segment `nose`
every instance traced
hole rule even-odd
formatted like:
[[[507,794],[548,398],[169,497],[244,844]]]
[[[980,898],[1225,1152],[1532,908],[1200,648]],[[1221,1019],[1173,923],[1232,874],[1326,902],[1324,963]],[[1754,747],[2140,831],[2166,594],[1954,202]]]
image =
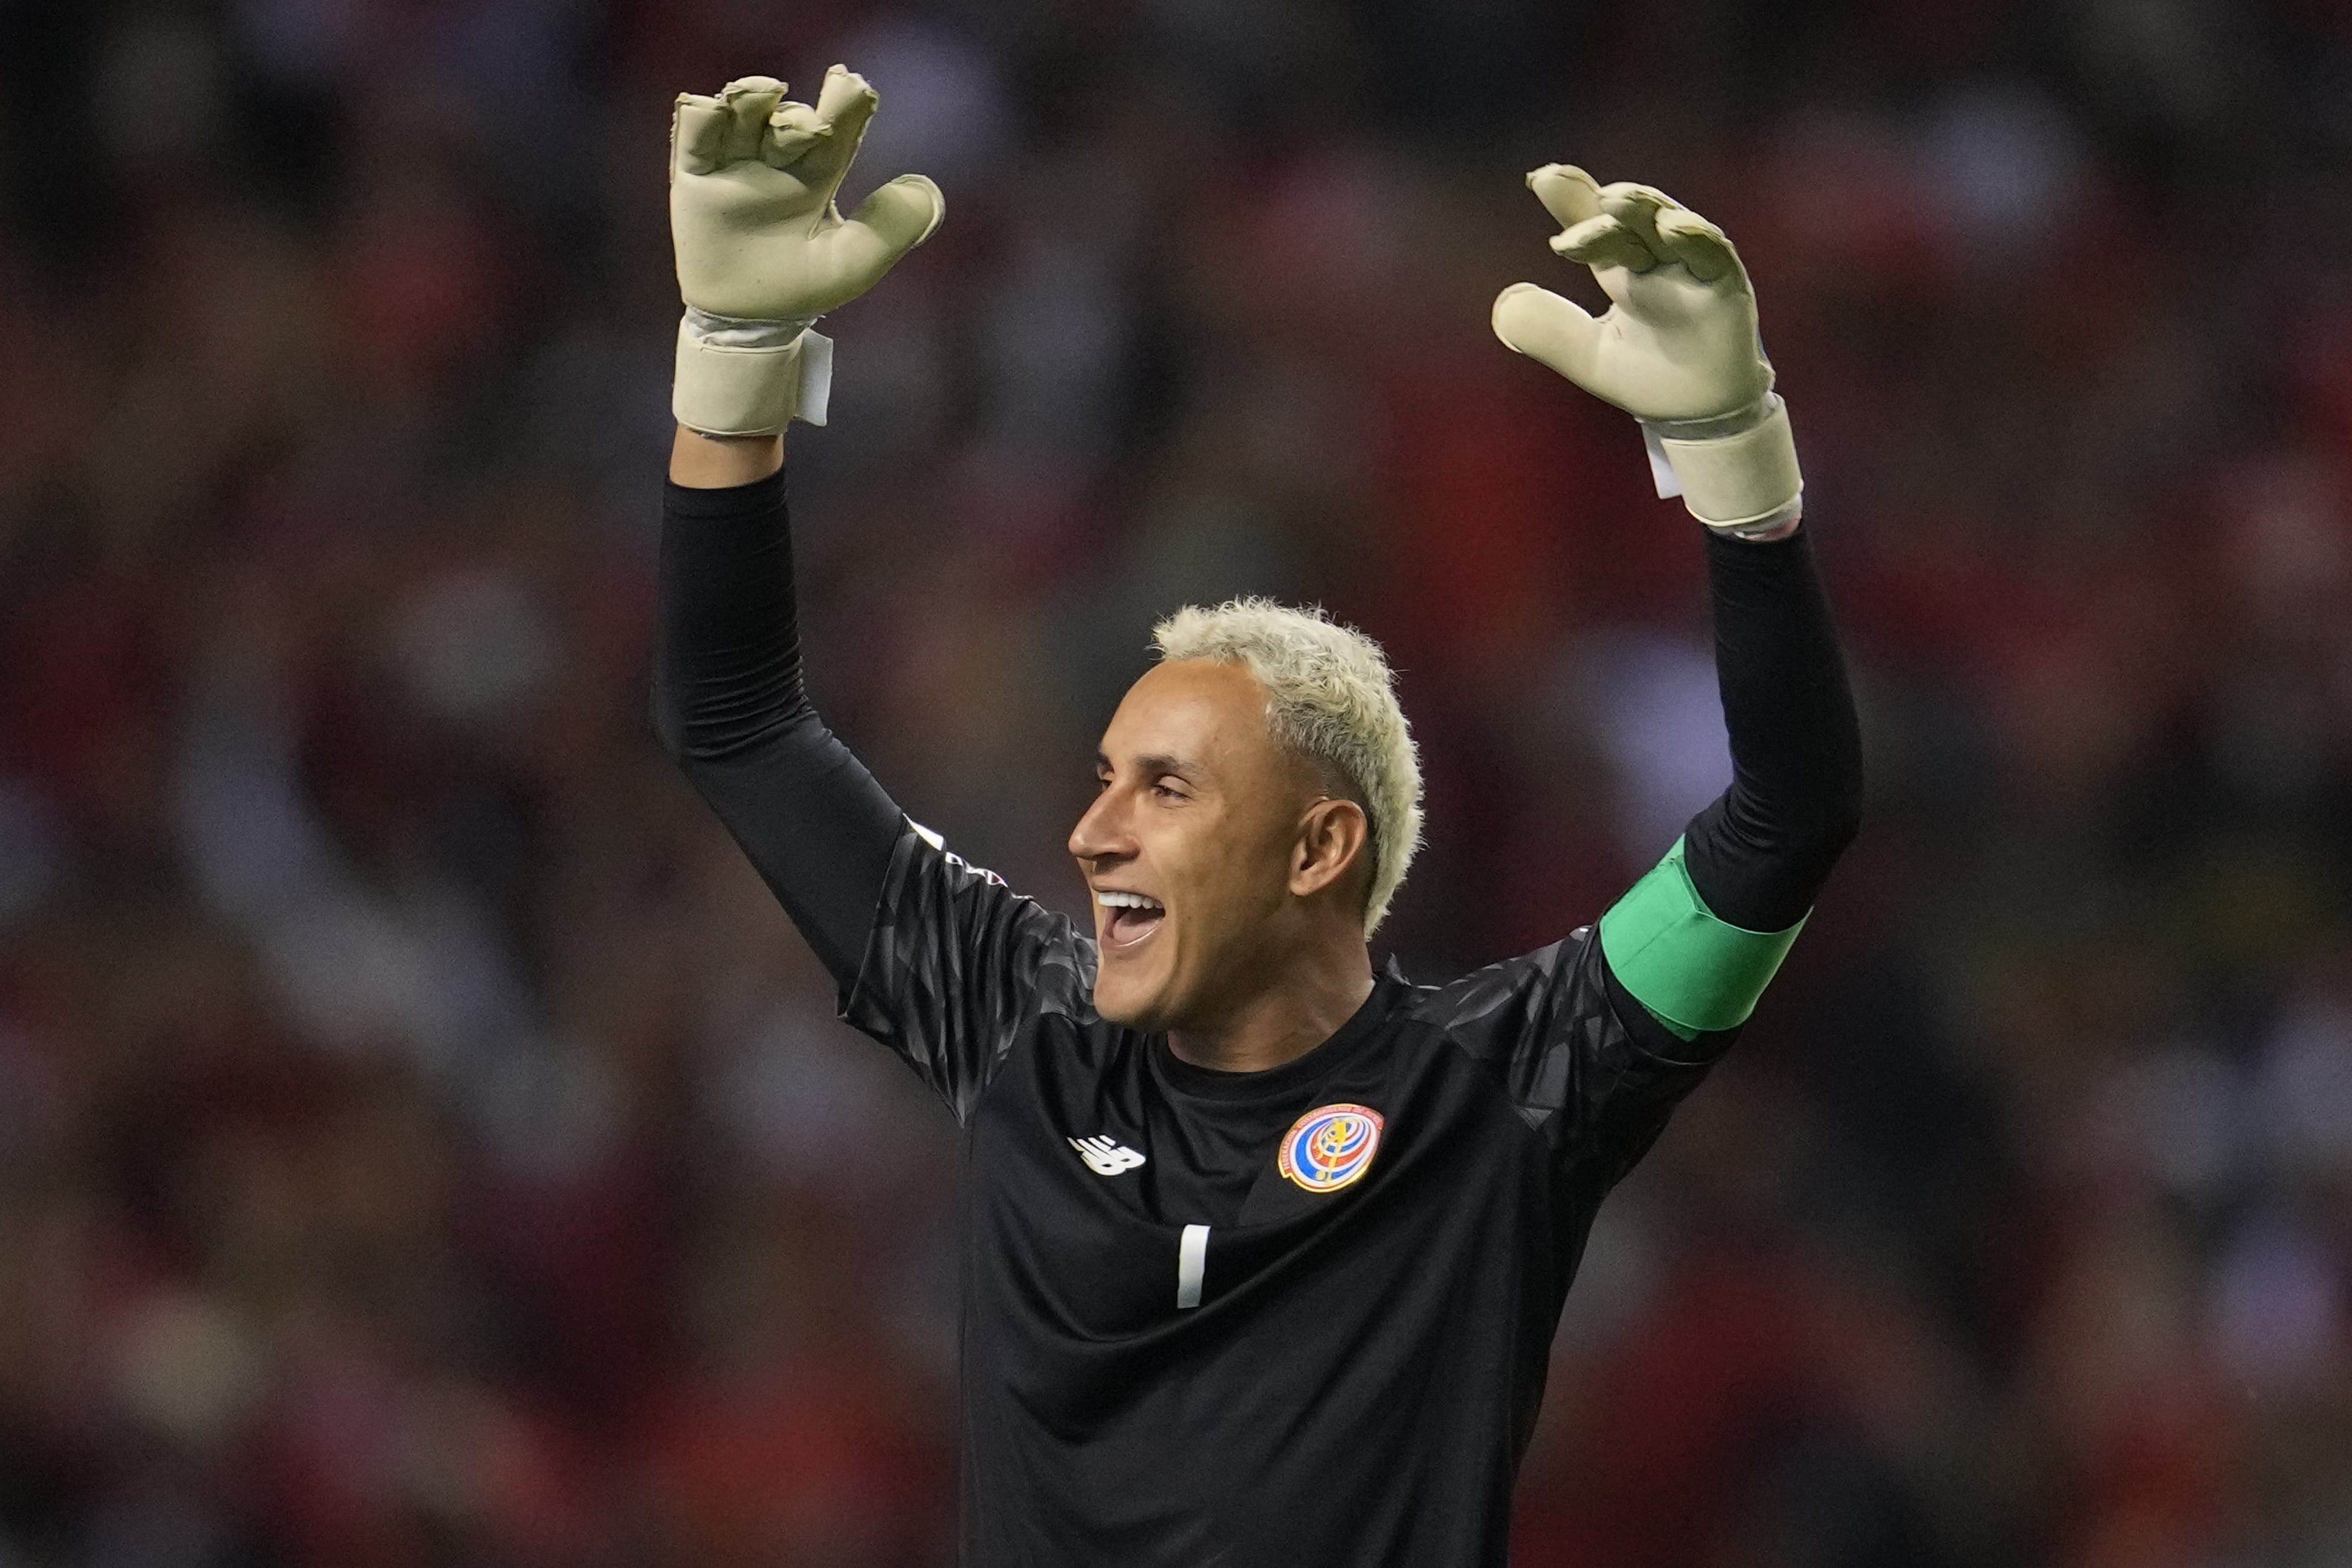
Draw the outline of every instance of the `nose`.
[[[1102,789],[1074,827],[1068,841],[1069,853],[1083,862],[1097,862],[1132,856],[1135,848],[1127,821],[1126,792],[1117,784]]]

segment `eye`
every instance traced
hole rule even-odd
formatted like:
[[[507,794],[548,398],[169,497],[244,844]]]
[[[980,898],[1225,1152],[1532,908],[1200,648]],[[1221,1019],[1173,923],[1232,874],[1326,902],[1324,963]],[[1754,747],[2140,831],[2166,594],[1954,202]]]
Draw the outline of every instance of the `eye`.
[[[1171,782],[1170,778],[1163,777],[1154,782],[1150,788],[1154,796],[1166,800],[1181,800],[1187,798],[1184,790],[1177,784]]]

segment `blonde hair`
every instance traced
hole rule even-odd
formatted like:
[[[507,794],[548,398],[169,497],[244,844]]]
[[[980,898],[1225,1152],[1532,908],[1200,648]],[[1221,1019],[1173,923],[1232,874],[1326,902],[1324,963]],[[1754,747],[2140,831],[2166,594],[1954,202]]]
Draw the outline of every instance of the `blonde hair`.
[[[1395,695],[1392,673],[1379,644],[1359,630],[1332,621],[1319,606],[1302,610],[1255,596],[1230,600],[1212,610],[1187,605],[1155,626],[1153,644],[1164,662],[1200,660],[1244,665],[1266,690],[1268,727],[1274,737],[1298,754],[1329,767],[1356,791],[1368,818],[1374,864],[1363,924],[1368,937],[1383,918],[1420,843],[1422,784],[1415,743]]]

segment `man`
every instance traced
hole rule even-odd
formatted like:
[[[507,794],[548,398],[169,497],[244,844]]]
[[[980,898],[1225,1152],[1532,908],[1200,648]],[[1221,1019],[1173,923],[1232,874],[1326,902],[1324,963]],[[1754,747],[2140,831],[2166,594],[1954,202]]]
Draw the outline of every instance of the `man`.
[[[1013,893],[910,822],[813,712],[801,687],[779,434],[794,413],[820,422],[831,350],[808,321],[863,291],[940,221],[940,193],[916,175],[887,183],[845,224],[831,205],[876,96],[837,67],[812,109],[764,78],[678,102],[672,175],[673,229],[684,299],[663,566],[656,727],[839,983],[843,1016],[897,1051],[944,1097],[967,1133],[971,1176],[963,1265],[963,1556],[976,1564],[1501,1564],[1515,1473],[1540,1400],[1552,1332],[1596,1207],[1746,1019],[1856,822],[1860,750],[1843,666],[1802,535],[1794,445],[1759,345],[1747,275],[1721,233],[1655,192],[1550,165],[1529,182],[1565,229],[1554,249],[1593,268],[1615,306],[1600,319],[1526,284],[1496,300],[1497,335],[1643,419],[1663,484],[1679,484],[1706,536],[1735,781],[1592,931],[1436,988],[1372,970],[1366,944],[1409,864],[1419,833],[1419,766],[1380,650],[1354,631],[1256,600],[1178,612],[1155,633],[1161,661],[1126,695],[1100,744],[1099,792],[1068,842],[1094,899],[1092,934]]]

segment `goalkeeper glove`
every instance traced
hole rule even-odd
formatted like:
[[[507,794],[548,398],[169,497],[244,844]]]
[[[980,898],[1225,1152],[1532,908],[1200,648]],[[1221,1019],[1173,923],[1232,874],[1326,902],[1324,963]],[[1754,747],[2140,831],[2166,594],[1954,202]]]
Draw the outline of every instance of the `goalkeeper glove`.
[[[1613,305],[1597,319],[1570,301],[1527,282],[1509,286],[1496,299],[1491,320],[1497,338],[1642,421],[1661,496],[1682,495],[1691,514],[1712,528],[1750,538],[1780,537],[1801,516],[1801,481],[1785,405],[1772,391],[1773,373],[1760,346],[1754,291],[1734,247],[1719,229],[1653,188],[1626,183],[1600,186],[1580,168],[1551,163],[1528,174],[1527,183],[1565,230],[1549,242],[1557,254],[1589,266]]]
[[[837,65],[829,69],[815,107],[784,99],[785,83],[759,76],[730,82],[716,98],[685,93],[677,99],[671,137],[670,214],[679,285],[686,309],[677,341],[672,412],[682,425],[714,436],[779,433],[794,416],[822,425],[830,385],[831,340],[807,329],[818,316],[861,295],[939,225],[945,205],[936,184],[921,175],[902,175],[879,188],[845,222],[834,201],[879,99],[865,79]]]

